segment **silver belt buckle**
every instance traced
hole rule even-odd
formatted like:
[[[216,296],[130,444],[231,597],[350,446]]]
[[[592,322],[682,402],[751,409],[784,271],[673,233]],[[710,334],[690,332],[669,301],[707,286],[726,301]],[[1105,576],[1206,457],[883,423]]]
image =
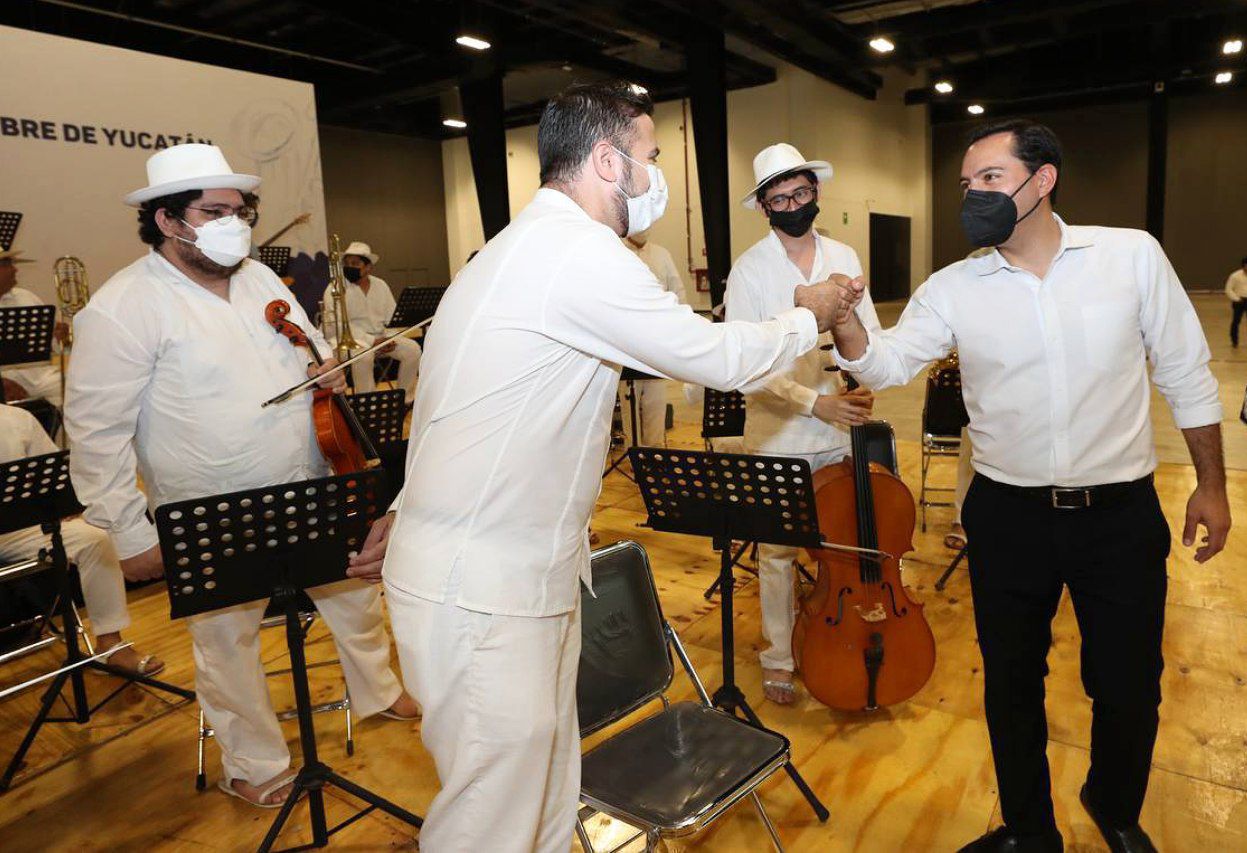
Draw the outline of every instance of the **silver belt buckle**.
[[[1053,508],[1060,509],[1079,509],[1091,507],[1091,490],[1086,488],[1053,488],[1051,491]],[[1066,498],[1073,498],[1073,501],[1067,501]]]

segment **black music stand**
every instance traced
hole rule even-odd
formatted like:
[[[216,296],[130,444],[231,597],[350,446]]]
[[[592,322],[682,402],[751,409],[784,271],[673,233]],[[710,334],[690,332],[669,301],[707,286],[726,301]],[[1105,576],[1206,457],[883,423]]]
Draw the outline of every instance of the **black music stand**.
[[[713,438],[743,436],[746,414],[744,395],[737,391],[722,392],[711,388],[704,388],[702,438],[708,441]]]
[[[751,541],[816,549],[822,543],[809,464],[804,459],[634,447],[629,453],[648,514],[648,526],[657,531],[710,537],[720,555],[721,614],[723,682],[712,698],[716,706],[734,715],[738,708],[755,727],[764,727],[735,682],[733,602],[734,582],[732,569]],[[822,822],[827,820],[829,812],[789,760],[784,768]],[[733,538],[747,543],[733,556]]]
[[[50,362],[56,307],[48,305],[37,305],[6,308],[0,308],[0,367],[41,362]],[[2,384],[0,386],[0,404],[5,401]]]
[[[0,466],[0,533],[7,533],[39,525],[51,539],[49,558],[59,592],[58,602],[66,651],[63,665],[43,695],[40,708],[18,749],[0,778],[0,791],[7,791],[27,752],[44,723],[75,722],[83,725],[100,708],[122,692],[130,683],[140,683],[190,701],[195,699],[194,692],[114,666],[102,660],[109,652],[85,657],[78,646],[76,614],[73,609],[73,579],[61,532],[61,519],[79,514],[83,509],[73,492],[68,469],[68,450],[19,459]],[[87,699],[83,669],[91,669],[119,677],[123,683],[92,707]],[[50,717],[51,709],[67,681],[71,684],[73,699],[70,717]]]
[[[6,251],[10,250],[23,217],[23,213],[10,211],[0,211],[0,250]]]
[[[156,522],[165,563],[173,619],[270,598],[284,613],[304,764],[294,779],[292,793],[281,807],[258,851],[269,852],[304,791],[308,795],[313,841],[297,850],[327,846],[330,836],[377,808],[417,828],[423,819],[334,772],[318,758],[304,647],[305,638],[299,616],[299,591],[344,580],[349,553],[361,548],[372,521],[384,513],[384,472],[373,470],[188,500],[162,506],[156,510]],[[334,827],[327,828],[323,788],[330,784],[367,803],[367,807]]]
[[[434,315],[447,288],[443,287],[425,287],[407,286],[400,294],[394,311],[386,327],[406,328],[421,322]]]
[[[408,409],[405,402],[405,392],[400,389],[351,394],[346,399],[375,446],[387,475],[388,497],[392,500],[401,491],[405,478],[407,441],[403,437],[403,427]]]
[[[630,450],[639,447],[639,430],[635,382],[662,379],[660,377],[649,374],[627,367],[622,367],[620,380],[627,384],[627,390],[624,395],[628,405],[628,414],[630,418],[631,432]],[[635,478],[619,468],[628,454],[627,450],[610,463],[602,476],[602,480],[616,470],[630,480],[635,482]]]
[[[279,277],[286,277],[289,265],[292,251],[290,246],[271,245],[259,247],[258,251],[260,262],[269,267]]]

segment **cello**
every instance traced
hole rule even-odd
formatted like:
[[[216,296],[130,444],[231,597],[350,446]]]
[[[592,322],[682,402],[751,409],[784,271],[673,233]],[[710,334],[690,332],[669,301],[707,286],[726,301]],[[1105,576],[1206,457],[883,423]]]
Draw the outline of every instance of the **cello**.
[[[885,467],[868,459],[866,426],[852,426],[850,457],[814,472],[812,479],[819,525],[825,540],[883,552],[882,557],[817,548],[808,549],[819,568],[814,588],[799,601],[792,651],[809,694],[831,708],[849,711],[872,710],[909,699],[925,685],[935,666],[934,636],[923,614],[923,605],[910,597],[900,578],[899,556],[913,550],[912,538],[915,524],[915,499],[902,480]]]
[[[380,464],[379,454],[345,397],[327,388],[317,388],[313,394],[312,414],[318,443],[334,474],[345,474],[376,467]],[[323,358],[302,327],[287,318],[291,308],[286,300],[277,299],[270,302],[265,309],[265,318],[275,331],[288,339],[293,346],[306,346],[317,366],[325,364]]]

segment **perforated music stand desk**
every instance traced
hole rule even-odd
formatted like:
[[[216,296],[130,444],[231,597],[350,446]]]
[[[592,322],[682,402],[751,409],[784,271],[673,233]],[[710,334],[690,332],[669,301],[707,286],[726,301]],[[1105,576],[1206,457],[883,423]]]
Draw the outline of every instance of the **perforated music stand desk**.
[[[737,391],[721,392],[707,387],[704,392],[702,436],[704,439],[743,436],[746,415],[744,395]]]
[[[292,252],[291,246],[272,245],[257,248],[261,263],[273,270],[276,275],[283,277],[287,274]]]
[[[416,324],[434,315],[447,288],[443,287],[424,287],[408,286],[403,289],[397,301],[395,309],[386,327],[395,328],[406,328]]]
[[[399,389],[357,393],[347,396],[347,401],[376,447],[387,475],[387,498],[396,497],[404,482],[407,441],[403,439],[403,428],[406,416],[405,392]]]
[[[23,213],[11,211],[0,211],[0,250],[6,251],[10,250],[23,217]]]
[[[48,305],[38,305],[0,308],[0,367],[49,362],[51,357],[52,344],[56,307]],[[5,400],[0,386],[0,404]]]
[[[723,685],[713,695],[714,704],[732,714],[739,708],[754,726],[763,725],[735,683],[732,567],[751,542],[817,549],[822,543],[809,464],[805,459],[648,448],[631,449],[632,467],[648,513],[648,526],[657,531],[710,537],[720,554],[720,570]],[[830,814],[790,761],[784,767],[822,822]],[[733,556],[732,539],[743,540],[747,543]]]
[[[75,496],[69,477],[68,450],[19,459],[0,465],[0,535],[37,526],[51,538],[50,559],[58,590],[58,606],[65,646],[64,662],[42,697],[40,708],[18,749],[0,778],[0,791],[7,791],[27,752],[44,723],[72,722],[82,724],[88,722],[92,714],[119,694],[131,683],[140,683],[166,692],[188,701],[196,699],[194,692],[111,665],[104,660],[110,652],[84,656],[78,646],[76,614],[73,609],[73,583],[61,532],[61,520],[81,513],[83,508]],[[83,669],[92,669],[122,678],[123,683],[92,707],[89,703],[83,678]],[[74,697],[69,717],[50,717],[51,709],[68,680]]]
[[[313,840],[309,847],[326,847],[330,836],[376,808],[418,828],[423,819],[334,772],[318,758],[304,648],[305,639],[299,617],[299,591],[344,580],[350,552],[361,549],[371,523],[386,511],[384,472],[372,470],[170,503],[156,509],[156,524],[165,561],[172,617],[179,618],[270,598],[284,611],[304,764],[293,781],[293,790],[282,806],[258,850],[269,851],[303,792],[308,794]],[[369,804],[366,808],[331,829],[326,824],[323,788],[330,784]]]

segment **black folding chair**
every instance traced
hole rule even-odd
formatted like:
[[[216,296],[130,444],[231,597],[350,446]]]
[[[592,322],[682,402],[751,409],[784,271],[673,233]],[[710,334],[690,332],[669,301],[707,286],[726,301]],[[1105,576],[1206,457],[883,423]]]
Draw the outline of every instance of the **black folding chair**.
[[[789,760],[789,740],[776,732],[755,727],[714,707],[676,634],[663,618],[646,553],[639,544],[625,540],[592,554],[593,594],[582,594],[582,645],[577,693],[582,738],[618,722],[657,698],[664,709],[611,736],[582,757],[581,800],[591,811],[605,814],[642,830],[648,852],[663,838],[686,836],[700,831],[746,797],[751,799],[777,850],[784,849],[755,789]],[[665,695],[674,677],[673,649],[701,700],[671,704]],[[586,853],[595,853],[581,811],[576,832]]]
[[[951,366],[936,370],[927,380],[922,422],[921,461],[921,483],[918,501],[922,532],[927,530],[926,514],[929,507],[952,507],[953,501],[931,499],[930,494],[951,494],[956,490],[952,487],[928,485],[929,468],[934,457],[955,457],[960,453],[961,430],[969,421],[961,389],[960,368]]]

